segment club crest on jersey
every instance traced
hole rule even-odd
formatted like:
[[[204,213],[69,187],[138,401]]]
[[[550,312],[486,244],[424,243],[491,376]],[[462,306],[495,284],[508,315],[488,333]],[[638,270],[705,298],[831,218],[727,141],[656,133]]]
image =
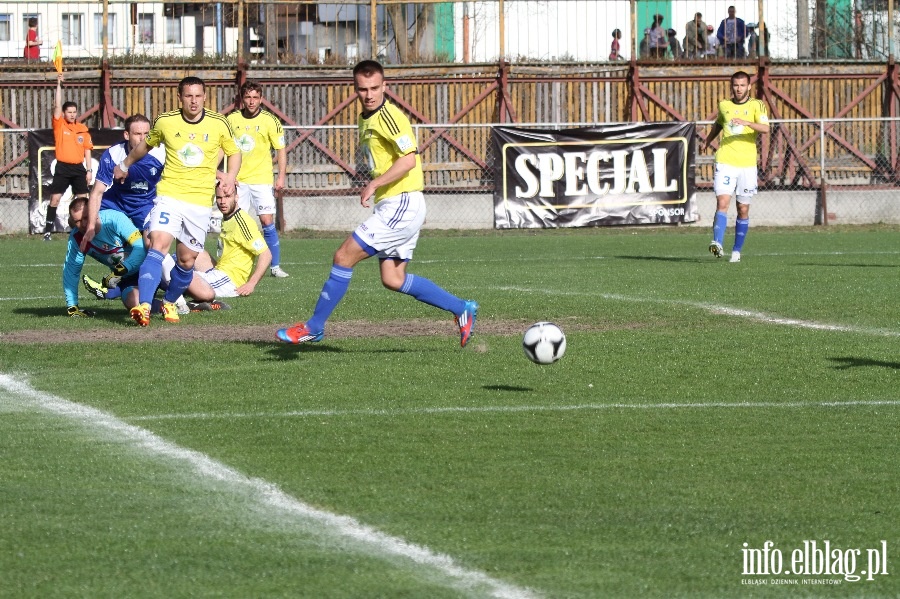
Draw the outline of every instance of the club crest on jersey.
[[[205,155],[200,148],[193,144],[188,143],[177,152],[177,153],[182,162],[183,165],[189,167],[195,167],[201,164]]]
[[[236,144],[241,152],[245,153],[253,150],[255,146],[255,140],[252,135],[244,134],[235,140]]]

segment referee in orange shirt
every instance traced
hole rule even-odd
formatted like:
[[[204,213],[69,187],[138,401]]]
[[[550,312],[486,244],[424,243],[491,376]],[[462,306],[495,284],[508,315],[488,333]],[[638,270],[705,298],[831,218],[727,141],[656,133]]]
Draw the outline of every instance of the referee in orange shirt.
[[[62,87],[63,75],[59,73],[56,91],[53,118],[53,127],[55,143],[56,166],[54,175],[48,191],[51,195],[43,237],[45,241],[50,241],[58,206],[64,192],[71,186],[74,197],[87,196],[93,176],[91,161],[92,140],[87,127],[82,123],[76,122],[78,111],[77,105],[73,102],[62,103]]]

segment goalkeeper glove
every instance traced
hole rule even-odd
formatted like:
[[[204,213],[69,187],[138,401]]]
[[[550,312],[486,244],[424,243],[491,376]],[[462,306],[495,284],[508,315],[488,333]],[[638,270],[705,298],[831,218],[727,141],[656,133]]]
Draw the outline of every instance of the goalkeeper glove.
[[[113,266],[112,271],[102,279],[102,285],[108,289],[116,287],[120,281],[128,272],[127,268],[122,263],[118,263]]]
[[[76,305],[67,307],[67,312],[70,317],[75,318],[79,318],[92,317],[96,314],[92,311],[88,310],[82,310]]]

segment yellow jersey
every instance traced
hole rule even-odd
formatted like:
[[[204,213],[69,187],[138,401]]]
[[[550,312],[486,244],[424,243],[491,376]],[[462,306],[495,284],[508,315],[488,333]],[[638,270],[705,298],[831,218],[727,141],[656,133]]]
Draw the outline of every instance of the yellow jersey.
[[[279,150],[285,147],[285,136],[281,122],[271,113],[265,110],[261,110],[253,117],[246,117],[240,109],[229,113],[226,117],[231,125],[235,136],[235,140],[242,153],[242,163],[237,179],[240,183],[255,184],[273,184],[274,180],[271,150]]]
[[[236,287],[243,285],[248,281],[254,266],[254,258],[267,249],[269,249],[254,219],[242,210],[238,209],[229,217],[223,218],[220,237],[223,245],[222,254],[215,267],[227,274]]]
[[[410,153],[417,152],[416,139],[408,118],[395,106],[386,100],[381,107],[369,115],[361,114],[358,119],[359,137],[359,144],[362,150],[372,178],[378,177],[390,168],[397,159]],[[424,179],[420,156],[416,154],[416,166],[398,180],[377,188],[374,199],[376,203],[386,197],[396,196],[403,192],[420,191],[424,190]]]
[[[719,115],[716,122],[722,127],[722,140],[715,156],[715,162],[737,167],[748,167],[757,166],[757,154],[756,141],[758,134],[754,129],[741,125],[731,125],[731,119],[738,118],[755,123],[768,123],[767,109],[764,103],[757,99],[750,98],[744,102],[739,104],[729,100],[723,100],[718,103]]]
[[[157,187],[157,194],[174,198],[183,202],[204,206],[213,206],[220,149],[229,157],[240,151],[236,145],[230,125],[224,116],[214,111],[205,110],[199,121],[190,124],[183,117],[179,109],[158,115],[146,139],[147,144],[152,147],[164,145],[166,153],[165,167]]]

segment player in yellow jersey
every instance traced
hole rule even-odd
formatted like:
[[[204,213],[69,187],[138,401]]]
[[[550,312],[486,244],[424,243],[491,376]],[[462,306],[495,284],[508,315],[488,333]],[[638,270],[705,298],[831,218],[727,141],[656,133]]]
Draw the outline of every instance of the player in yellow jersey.
[[[286,164],[285,135],[281,122],[269,111],[262,109],[262,86],[254,81],[247,81],[241,87],[240,92],[243,108],[229,113],[227,117],[234,130],[236,141],[242,152],[241,169],[237,176],[238,188],[238,202],[244,213],[249,215],[251,206],[255,209],[261,223],[263,235],[272,254],[270,275],[280,278],[290,276],[280,267],[280,244],[274,218],[276,211],[275,192],[281,191],[285,186]],[[275,150],[278,173],[277,179],[273,175],[271,150]]]
[[[702,145],[701,150],[705,150],[721,131],[723,137],[715,158],[714,192],[717,199],[717,208],[713,222],[713,238],[708,250],[718,258],[722,256],[724,236],[727,225],[727,213],[731,198],[735,197],[737,213],[735,228],[735,240],[729,262],[740,262],[742,249],[749,227],[749,212],[751,199],[757,192],[757,154],[756,141],[759,133],[769,133],[769,124],[766,106],[762,101],[750,97],[750,75],[741,70],[731,76],[732,99],[719,101],[719,115]]]
[[[118,164],[114,171],[114,179],[121,181],[127,176],[129,168],[148,153],[151,147],[165,146],[166,154],[165,167],[157,188],[157,200],[149,216],[150,248],[140,270],[139,287],[140,304],[131,310],[132,319],[141,326],[149,326],[152,299],[162,276],[162,263],[172,243],[176,239],[176,265],[172,272],[172,279],[163,301],[163,314],[167,322],[178,322],[179,318],[174,302],[183,294],[192,280],[194,263],[197,256],[203,249],[212,209],[212,200],[217,183],[217,169],[222,151],[227,157],[227,173],[221,174],[219,183],[227,194],[234,191],[235,177],[241,167],[241,153],[235,142],[231,126],[223,115],[205,109],[206,92],[204,80],[195,77],[185,77],[177,88],[182,108],[158,115],[147,137]]]
[[[373,214],[356,229],[336,251],[330,275],[324,285],[311,318],[307,321],[278,331],[277,336],[281,341],[294,344],[320,341],[324,335],[325,323],[348,289],[354,265],[367,258],[377,256],[380,262],[381,281],[386,288],[409,295],[420,301],[453,313],[460,333],[460,345],[465,347],[472,335],[478,304],[458,298],[425,278],[406,273],[407,263],[411,260],[426,213],[423,194],[424,178],[415,135],[407,117],[387,99],[383,68],[377,61],[365,60],[354,66],[353,74],[356,93],[363,110],[358,120],[359,142],[368,162],[371,178],[360,194],[360,205],[368,208],[373,197],[375,201]]]
[[[271,262],[271,253],[254,219],[240,208],[235,192],[227,193],[222,189],[216,188],[216,204],[223,215],[221,237],[223,250],[218,262],[214,262],[207,252],[201,252],[195,263],[195,269],[212,288],[216,297],[227,297],[246,296],[252,294],[259,282],[264,277]]]

